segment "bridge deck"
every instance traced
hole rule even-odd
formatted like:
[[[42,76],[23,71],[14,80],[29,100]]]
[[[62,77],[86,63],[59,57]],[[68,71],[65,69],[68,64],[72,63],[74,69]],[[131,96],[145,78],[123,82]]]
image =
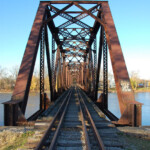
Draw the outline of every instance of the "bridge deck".
[[[65,100],[66,96],[69,100],[69,91],[71,90],[72,92],[70,96],[70,100],[63,119],[62,124],[58,132],[57,138],[55,144],[55,149],[63,150],[65,149],[78,150],[85,149],[89,146],[90,148],[88,149],[99,149],[99,146],[95,137],[93,130],[93,128],[89,120],[90,120],[88,116],[83,107],[82,99],[83,99],[93,120],[99,135],[101,139],[104,146],[104,149],[115,150],[120,150],[124,149],[123,144],[118,137],[118,132],[117,130],[111,122],[106,119],[105,119],[104,115],[99,109],[87,96],[81,89],[71,88],[71,89],[67,91],[57,99],[57,101],[52,105],[44,112],[42,114],[37,120],[35,124],[35,128],[41,127],[47,129],[51,124],[62,103]],[[51,144],[58,126],[58,122],[60,121],[60,116],[63,112],[65,110],[61,110],[61,112],[56,120],[56,121],[53,126],[48,132],[47,138],[43,139],[42,144],[43,145],[37,148],[38,149],[44,149],[49,148]],[[89,140],[89,145],[87,143],[86,138],[83,127],[83,122],[81,114],[80,103],[82,108],[84,118],[84,122],[86,127],[88,140]]]

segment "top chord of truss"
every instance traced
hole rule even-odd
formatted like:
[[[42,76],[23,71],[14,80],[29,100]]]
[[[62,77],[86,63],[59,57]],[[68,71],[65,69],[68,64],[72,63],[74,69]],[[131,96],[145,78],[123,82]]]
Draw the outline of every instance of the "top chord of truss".
[[[66,3],[76,1],[82,3],[88,3],[86,4],[94,3],[103,2],[101,1],[106,2],[104,1],[109,2],[106,0],[102,1],[104,0],[42,0],[40,1],[45,2],[58,3]]]

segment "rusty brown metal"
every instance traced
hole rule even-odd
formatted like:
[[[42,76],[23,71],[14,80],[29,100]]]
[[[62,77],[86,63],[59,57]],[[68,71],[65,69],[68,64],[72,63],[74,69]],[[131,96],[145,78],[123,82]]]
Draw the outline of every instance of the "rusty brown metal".
[[[16,125],[16,122],[19,120],[26,120],[24,116],[27,103],[28,96],[33,72],[36,57],[39,43],[43,19],[44,21],[46,7],[48,3],[40,3],[36,16],[34,21],[26,48],[21,65],[19,71],[19,72],[15,86],[12,96],[11,100],[10,104],[7,105],[6,108],[9,113],[11,113],[12,107],[17,107],[17,109],[14,108],[13,111],[14,116],[10,121],[9,117],[12,115],[10,114],[5,113],[5,125]],[[20,102],[18,106],[18,103],[17,105],[18,101]],[[11,104],[12,102],[17,104],[12,104]]]
[[[46,23],[47,23],[54,19],[56,17],[60,14],[64,12],[64,11],[72,6],[72,3],[71,3],[65,7],[52,16],[45,21],[43,22]],[[54,7],[53,6],[49,4],[53,9]]]
[[[84,0],[86,1],[81,0],[77,0],[79,1],[75,0],[75,2],[78,2],[80,4],[101,4],[101,2],[108,2],[106,1],[96,1],[98,0],[94,1],[96,0],[90,1],[88,1]],[[66,4],[74,2],[72,1],[74,0],[62,1],[58,1],[60,0],[56,1],[52,1],[49,3],[54,4]],[[42,2],[46,2],[48,1],[44,1]]]
[[[44,109],[44,72],[45,58],[44,44],[45,40],[45,30],[43,26],[41,34],[40,47],[40,109]]]
[[[50,91],[51,89],[50,96],[50,101],[52,101],[53,97],[53,92],[52,79],[52,71],[51,64],[50,51],[48,37],[47,26],[45,26],[45,41],[46,49],[47,63],[48,69],[49,79]]]
[[[100,35],[99,44],[98,57],[97,71],[96,69],[97,73],[96,80],[95,95],[95,102],[97,100],[98,92],[98,87],[100,75],[100,69],[101,65],[102,53],[102,45],[103,41],[102,43],[103,39],[103,32],[104,34],[103,30],[104,30],[102,26],[101,28]]]
[[[24,104],[22,104],[22,109],[23,113],[25,112],[26,102],[27,96],[28,98],[29,88],[26,88],[30,86],[33,70],[35,62],[35,60],[37,53],[38,45],[39,43],[42,26],[42,23],[45,15],[45,11],[46,5],[49,3],[40,3],[35,20],[33,24],[33,26],[31,30],[31,34],[30,34],[28,42],[26,48],[24,56],[22,62],[17,79],[15,87],[13,92],[12,99],[13,100],[19,100],[23,101],[24,99]]]
[[[41,52],[40,87],[41,102],[40,109],[47,109],[51,100],[53,101],[65,90],[73,84],[76,84],[83,88],[89,95],[98,105],[113,121],[117,121],[116,124],[126,124],[134,126],[139,126],[141,123],[141,104],[135,101],[134,94],[130,82],[129,77],[119,41],[109,6],[108,1],[81,1],[72,0],[68,1],[41,1],[36,15],[23,58],[14,90],[11,101],[5,103],[5,121],[7,125],[14,125],[21,121],[27,121],[24,116],[28,99],[29,91],[37,53],[40,42],[41,44]],[[108,46],[114,75],[121,114],[121,118],[119,120],[115,118],[115,116],[109,112],[107,105],[108,105],[108,79],[107,72],[108,74],[107,57],[107,46]],[[50,90],[50,101],[48,98],[44,93],[44,61],[45,47],[46,51]],[[103,70],[104,74],[103,91],[100,98],[97,100],[98,88],[101,64],[101,58],[103,51]],[[94,24],[83,21],[85,17],[90,17],[94,20]],[[62,24],[55,21],[58,16],[65,20]],[[99,30],[100,32],[99,50],[97,50],[97,41]],[[48,39],[48,29],[52,37],[51,44]],[[90,9],[86,9],[85,4],[93,4]],[[70,10],[73,6],[77,7],[81,10]],[[52,5],[55,4],[67,4],[59,7],[61,5]],[[48,46],[52,44],[52,49]]]
[[[102,10],[103,18],[105,21],[105,25],[104,27],[106,32],[106,36],[108,44],[112,66],[113,69],[116,86],[120,109],[122,115],[121,119],[121,123],[122,122],[126,121],[127,114],[123,114],[127,111],[128,107],[127,105],[134,101],[135,101],[133,90],[132,90],[130,82],[129,77],[126,66],[125,61],[123,56],[122,51],[118,37],[113,20],[110,9],[108,3],[107,4],[106,2],[101,4],[103,11]],[[131,116],[133,115],[132,113]],[[118,122],[119,124],[119,121]]]

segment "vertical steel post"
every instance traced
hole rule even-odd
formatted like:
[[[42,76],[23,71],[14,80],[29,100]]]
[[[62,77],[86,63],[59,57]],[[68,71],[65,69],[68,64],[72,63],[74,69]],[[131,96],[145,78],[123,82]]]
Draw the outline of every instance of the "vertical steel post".
[[[91,67],[91,63],[90,63],[90,54],[88,53],[88,59],[87,59],[88,62],[87,62],[88,64],[87,64],[87,70],[86,73],[87,73],[87,89],[88,89],[88,93],[90,93],[90,85],[92,84],[90,82],[92,82],[90,80],[91,79],[91,76],[90,76],[90,69],[92,69],[90,68]],[[89,51],[88,51],[89,52]]]
[[[89,74],[90,78],[89,83],[89,93],[90,91],[92,98],[94,95],[93,96],[94,92],[95,83],[94,74],[93,61],[92,51],[90,47],[89,52]]]
[[[68,66],[66,66],[66,88],[68,88]]]
[[[52,67],[51,71],[52,69],[52,91],[50,91],[54,94],[52,94],[53,96],[52,100],[54,101],[55,97],[55,41],[53,37],[52,39],[52,61],[51,65],[52,63],[51,69]]]
[[[68,89],[70,86],[70,72],[68,70]]]
[[[63,67],[64,75],[63,73],[64,85],[64,90],[66,90],[66,81],[67,83],[66,78],[66,73],[67,75],[66,69],[66,65],[65,61],[66,59],[64,55],[63,62]]]
[[[62,59],[63,61],[62,57],[62,53],[60,53],[59,66],[59,74],[58,72],[59,78],[59,94],[63,93],[62,92]]]
[[[102,25],[101,27],[100,34],[99,47],[98,58],[97,71],[96,69],[97,74],[96,78],[96,82],[95,95],[95,102],[97,100],[98,92],[99,79],[100,75],[101,62],[102,56],[102,51],[103,37],[103,33],[104,31]]]
[[[87,78],[86,71],[87,73],[86,60],[86,56],[84,56],[84,68],[83,69],[84,73],[83,71],[84,77],[83,81],[84,79],[84,90],[87,91]]]
[[[93,54],[94,52],[94,58],[93,56],[94,59],[93,66],[94,64],[93,69],[93,95],[94,93],[93,97],[95,102],[95,93],[97,93],[96,90],[96,72],[97,58],[97,43],[96,38],[95,36],[94,43],[94,49]]]
[[[46,52],[47,59],[48,71],[49,77],[50,91],[50,99],[52,102],[53,98],[53,92],[52,79],[52,73],[51,66],[50,61],[51,63],[50,58],[49,44],[48,37],[47,27],[45,24],[45,38]]]
[[[88,81],[89,75],[88,77],[89,73],[89,63],[87,62],[88,60],[88,54],[85,59],[85,80],[86,92],[88,92]]]
[[[54,81],[56,84],[56,88],[57,94],[58,96],[58,92],[60,81],[59,82],[60,72],[60,66],[61,68],[60,61],[60,46],[57,47],[56,55],[55,68],[54,76],[55,78],[54,77],[55,81]]]
[[[105,32],[104,30],[103,39],[103,107],[104,109],[108,109],[108,55],[107,52],[108,54],[107,48],[107,44]]]
[[[82,71],[81,78],[82,76],[81,84],[83,87],[83,84],[84,76],[83,78],[84,73],[84,69],[82,64],[81,69],[81,73]]]
[[[45,30],[43,26],[41,35],[40,48],[40,108],[41,110],[44,109],[44,44],[45,34]]]

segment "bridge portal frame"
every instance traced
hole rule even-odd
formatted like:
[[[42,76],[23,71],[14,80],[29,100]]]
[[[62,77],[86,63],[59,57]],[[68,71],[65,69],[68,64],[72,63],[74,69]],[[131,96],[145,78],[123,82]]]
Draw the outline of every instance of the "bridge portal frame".
[[[70,86],[72,81],[71,76],[74,76],[81,85],[86,92],[90,92],[90,96],[94,99],[93,100],[110,119],[116,124],[137,126],[141,126],[141,103],[136,102],[133,91],[131,87],[130,81],[122,51],[119,41],[114,22],[111,13],[108,2],[106,1],[41,1],[35,18],[27,44],[19,72],[14,90],[12,96],[11,101],[4,103],[5,107],[4,109],[5,121],[5,125],[17,125],[21,123],[26,123],[29,121],[25,118],[25,114],[28,98],[32,77],[39,44],[41,41],[41,67],[40,71],[41,75],[40,86],[40,109],[33,117],[37,115],[48,107],[50,101],[54,101],[60,94]],[[54,18],[60,15],[64,15],[64,14],[68,17],[68,21],[72,23],[77,23],[86,28],[89,26],[85,24],[79,20],[87,16],[89,16],[96,20],[90,33],[90,37],[88,42],[86,51],[84,56],[84,62],[80,64],[80,68],[77,64],[75,68],[79,70],[78,71],[75,76],[74,72],[69,70],[68,64],[64,61],[66,58],[63,54],[64,51],[62,47],[62,43],[59,39],[59,30],[55,26],[54,22]],[[121,114],[121,118],[119,119],[108,110],[108,95],[107,56],[108,52],[107,47],[109,50],[114,76]],[[43,65],[44,59],[43,54],[44,45],[46,45],[46,51],[48,68],[50,88],[51,92],[50,99],[49,101],[44,91]],[[104,73],[103,78],[104,78],[103,85],[103,93],[97,100],[98,88],[98,84],[100,73],[100,69],[102,57],[103,52],[103,69]],[[92,53],[91,47],[94,41],[99,29],[100,29],[100,34],[98,56],[98,61],[96,64],[96,56],[93,56],[94,50]],[[69,8],[74,5],[82,11],[76,13],[81,13],[81,18],[73,18],[69,19],[70,16],[68,14],[74,12],[64,12]],[[51,31],[53,38],[52,44],[54,42],[52,49],[52,63],[50,60],[49,45],[47,33],[47,27]],[[96,4],[96,6],[88,10],[80,4]],[[52,5],[55,4],[68,4],[60,10],[59,10]],[[96,17],[92,11],[97,9],[98,13]],[[48,12],[52,10],[55,12],[53,16]],[[62,84],[61,75],[63,76],[64,81]],[[55,42],[57,45],[57,49],[55,49]],[[85,77],[80,78],[80,75]],[[98,5],[100,7],[98,10]],[[73,65],[70,67],[74,67]]]

